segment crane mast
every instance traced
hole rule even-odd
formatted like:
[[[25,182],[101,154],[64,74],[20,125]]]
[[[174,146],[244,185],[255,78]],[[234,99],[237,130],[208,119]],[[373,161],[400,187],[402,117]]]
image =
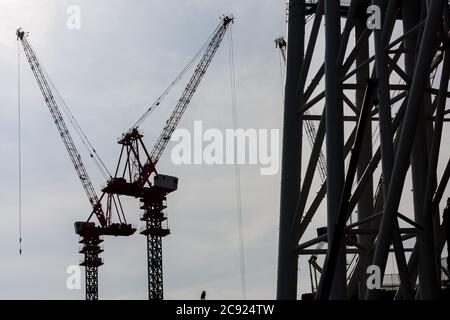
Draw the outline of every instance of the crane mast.
[[[172,113],[168,119],[153,149],[149,153],[143,141],[143,135],[136,125],[121,137],[118,142],[122,147],[114,178],[110,179],[102,191],[106,193],[130,196],[140,199],[144,212],[140,219],[146,223],[140,233],[147,236],[148,276],[149,300],[163,300],[162,243],[162,238],[170,234],[170,230],[167,226],[167,217],[163,211],[166,207],[166,196],[177,189],[179,178],[158,174],[155,167],[166,147],[174,131],[178,125],[184,113],[217,51],[230,24],[235,19],[231,16],[224,16],[212,36],[210,41],[196,67],[194,72],[185,88]],[[149,182],[150,176],[154,173],[153,183]]]

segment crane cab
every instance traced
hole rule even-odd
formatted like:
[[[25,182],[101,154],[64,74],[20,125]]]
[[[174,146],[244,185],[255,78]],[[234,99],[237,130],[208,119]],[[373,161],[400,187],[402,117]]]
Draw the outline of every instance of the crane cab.
[[[169,193],[177,190],[178,184],[178,179],[177,177],[159,174],[156,174],[154,178],[153,184],[153,188],[157,188],[161,190],[163,190],[167,193]]]

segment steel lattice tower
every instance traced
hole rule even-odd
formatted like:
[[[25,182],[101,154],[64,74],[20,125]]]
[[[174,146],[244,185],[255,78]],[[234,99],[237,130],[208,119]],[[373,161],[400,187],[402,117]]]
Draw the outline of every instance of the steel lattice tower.
[[[317,299],[377,299],[387,297],[398,299],[437,299],[446,291],[441,275],[443,248],[448,240],[448,214],[440,212],[446,198],[444,194],[450,175],[449,151],[441,148],[441,142],[450,111],[446,106],[450,71],[450,34],[449,3],[444,0],[353,0],[349,1],[321,0],[316,1],[290,0],[289,4],[282,169],[277,294],[277,299],[298,299],[298,257],[316,255],[324,257],[318,290],[313,296]],[[367,286],[368,266],[378,267],[383,282],[390,253],[394,255],[398,274],[398,283],[392,291]],[[306,120],[318,126],[312,149],[308,152],[301,140]],[[321,151],[326,153],[326,180],[322,183],[315,176]],[[327,226],[315,230],[322,217]],[[407,187],[410,178],[412,185],[412,193]],[[366,24],[369,19],[380,24]],[[326,215],[321,213],[321,208],[326,209]]]
[[[166,207],[165,204],[166,198],[165,193],[161,193],[157,196],[156,193],[150,196],[144,197],[141,201],[143,205],[141,208],[145,210],[145,211],[141,218],[146,224],[141,234],[148,236],[147,237],[148,276],[148,282],[149,300],[163,300],[163,270],[162,247],[162,238],[170,234],[170,230],[163,224],[167,219],[163,212]]]
[[[103,265],[102,259],[98,255],[104,250],[100,247],[100,243],[104,241],[97,235],[85,235],[80,242],[84,245],[79,252],[84,254],[84,260],[79,264],[85,267],[85,284],[86,300],[98,300],[98,267]]]

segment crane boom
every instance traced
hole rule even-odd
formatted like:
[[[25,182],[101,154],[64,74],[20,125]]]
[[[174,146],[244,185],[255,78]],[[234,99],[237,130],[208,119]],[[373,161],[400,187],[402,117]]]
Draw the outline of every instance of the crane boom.
[[[182,94],[179,100],[167,122],[150,154],[151,161],[155,164],[159,159],[168,143],[169,140],[173,132],[177,126],[183,114],[191,100],[193,95],[198,87],[205,73],[220,45],[229,24],[233,18],[225,17],[222,24],[218,28],[213,37],[192,76]]]
[[[67,151],[81,183],[96,216],[102,226],[106,226],[107,222],[97,195],[80,155],[72,138],[63,118],[53,93],[44,73],[42,69],[39,61],[28,41],[24,31],[18,29],[16,33],[18,38],[21,42],[24,51],[34,76],[37,82],[46,103]]]
[[[206,49],[189,81],[169,118],[166,123],[156,143],[142,167],[141,172],[136,182],[139,187],[142,187],[155,169],[155,166],[165,149],[174,131],[178,125],[184,113],[200,83],[219,47],[230,24],[235,19],[232,17],[225,16],[213,35],[211,40]],[[137,128],[132,128],[129,132],[136,137]],[[127,135],[125,135],[125,140],[127,139]]]

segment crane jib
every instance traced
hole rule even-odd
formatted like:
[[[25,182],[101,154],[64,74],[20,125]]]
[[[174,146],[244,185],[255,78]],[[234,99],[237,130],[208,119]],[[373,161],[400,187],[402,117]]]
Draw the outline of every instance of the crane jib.
[[[186,109],[199,85],[209,66],[221,43],[229,25],[233,21],[234,17],[224,17],[221,25],[212,38],[212,39],[199,62],[196,68],[173,111],[161,133],[155,145],[150,153],[150,157],[144,166],[138,181],[138,185],[142,186],[145,184],[153,170],[150,170],[158,161],[165,149],[174,131],[178,125]]]
[[[106,226],[107,222],[95,190],[79,153],[66,125],[59,109],[58,105],[36,55],[27,40],[25,32],[24,32],[19,29],[16,34],[21,43],[34,76],[37,82],[46,103],[67,151],[89,201],[91,204],[94,212],[102,226]]]

